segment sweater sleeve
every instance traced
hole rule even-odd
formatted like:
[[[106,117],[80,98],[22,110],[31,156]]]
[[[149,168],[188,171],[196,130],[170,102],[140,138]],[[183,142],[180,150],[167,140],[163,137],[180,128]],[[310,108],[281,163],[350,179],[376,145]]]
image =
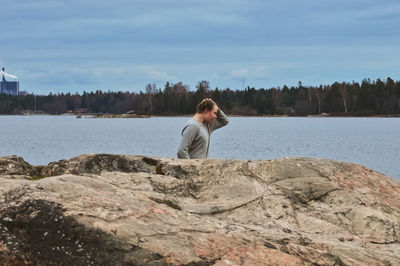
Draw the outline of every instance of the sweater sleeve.
[[[198,128],[196,126],[192,125],[187,125],[182,131],[182,137],[180,145],[177,154],[178,158],[183,159],[190,159],[189,152],[189,148],[193,142],[198,132]]]
[[[221,109],[218,109],[217,114],[217,118],[212,122],[211,127],[211,131],[213,131],[217,129],[227,125],[229,122],[228,118],[225,114]]]

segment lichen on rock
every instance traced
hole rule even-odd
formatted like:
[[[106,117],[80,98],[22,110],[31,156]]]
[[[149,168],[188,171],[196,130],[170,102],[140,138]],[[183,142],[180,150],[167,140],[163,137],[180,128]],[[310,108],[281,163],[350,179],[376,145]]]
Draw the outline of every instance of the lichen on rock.
[[[9,265],[234,265],[358,265],[362,264],[391,265],[400,264],[400,185],[397,181],[359,165],[312,158],[285,158],[274,160],[244,161],[236,160],[184,160],[150,157],[104,154],[88,154],[38,167],[32,166],[19,157],[0,157],[0,264]]]

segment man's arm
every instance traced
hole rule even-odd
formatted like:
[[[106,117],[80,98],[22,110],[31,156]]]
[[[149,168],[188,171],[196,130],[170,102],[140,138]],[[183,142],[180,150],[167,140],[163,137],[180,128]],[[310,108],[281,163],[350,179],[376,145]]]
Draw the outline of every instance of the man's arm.
[[[182,137],[181,141],[177,154],[178,158],[183,159],[190,159],[189,152],[189,148],[191,145],[197,134],[198,130],[199,129],[195,126],[193,125],[189,125],[185,127],[182,132]]]
[[[217,112],[217,117],[212,123],[211,127],[211,131],[213,131],[217,129],[227,125],[229,122],[228,118],[223,111],[219,108]]]

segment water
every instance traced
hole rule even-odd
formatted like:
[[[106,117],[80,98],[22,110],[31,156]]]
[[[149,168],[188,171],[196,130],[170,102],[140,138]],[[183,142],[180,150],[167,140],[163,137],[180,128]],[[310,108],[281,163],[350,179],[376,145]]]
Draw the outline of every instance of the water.
[[[360,164],[392,177],[400,181],[400,118],[260,118],[231,117],[229,125],[214,132],[211,138],[210,157],[251,160],[260,159],[269,159],[292,156],[301,156],[323,158],[356,163]],[[11,155],[19,155],[33,165],[41,165],[62,159],[67,159],[85,153],[107,153],[154,156],[175,158],[180,139],[180,131],[189,117],[137,119],[91,119],[87,118],[77,119],[72,116],[0,116],[0,156]]]

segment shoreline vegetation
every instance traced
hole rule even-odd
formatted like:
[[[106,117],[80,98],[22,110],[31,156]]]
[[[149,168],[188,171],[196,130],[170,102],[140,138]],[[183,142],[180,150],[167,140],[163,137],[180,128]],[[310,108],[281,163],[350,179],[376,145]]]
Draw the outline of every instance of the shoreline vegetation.
[[[63,115],[68,114],[82,117],[115,118],[129,118],[189,116],[194,115],[197,104],[204,98],[213,98],[228,116],[261,117],[400,117],[400,81],[395,81],[389,77],[385,80],[378,79],[374,81],[365,78],[361,84],[357,83],[336,82],[330,85],[310,86],[305,86],[299,81],[298,87],[280,87],[267,89],[261,88],[248,87],[242,90],[232,90],[228,88],[222,90],[218,88],[212,89],[208,81],[200,81],[196,86],[196,90],[192,90],[181,82],[174,84],[167,82],[162,90],[154,84],[147,84],[145,92],[99,91],[79,94],[63,93],[44,95],[37,95],[31,94],[15,96],[0,93],[0,115],[48,114],[55,115]]]
[[[167,118],[168,117],[191,117],[193,114],[175,115],[152,115],[124,114],[110,114],[100,113],[96,114],[92,113],[73,114],[69,113],[60,114],[40,113],[25,113],[21,114],[0,114],[0,116],[74,116],[77,118],[142,118],[163,117]],[[312,118],[318,118],[322,117],[329,118],[357,118],[355,117],[364,118],[400,118],[400,114],[395,114],[381,115],[377,114],[373,115],[349,114],[345,114],[333,113],[335,114],[321,113],[323,114],[311,115],[248,115],[226,114],[230,117],[253,117],[257,118],[270,117],[277,117],[275,118],[284,117]]]

